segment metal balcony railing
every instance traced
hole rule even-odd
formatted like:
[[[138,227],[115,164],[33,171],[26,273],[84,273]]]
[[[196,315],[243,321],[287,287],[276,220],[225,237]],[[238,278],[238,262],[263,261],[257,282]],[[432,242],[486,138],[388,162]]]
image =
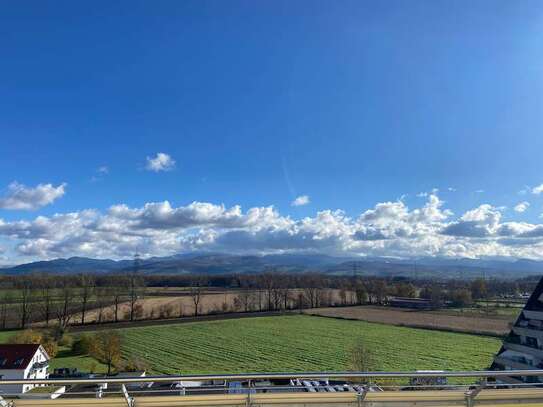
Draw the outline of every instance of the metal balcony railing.
[[[4,395],[0,405],[17,407],[36,406],[61,406],[70,407],[95,406],[161,407],[186,406],[256,406],[263,407],[300,405],[361,407],[365,406],[380,407],[403,405],[445,406],[458,405],[474,406],[501,403],[532,406],[542,406],[543,399],[543,383],[525,383],[528,378],[543,377],[543,369],[501,371],[428,371],[406,372],[328,372],[272,373],[127,377],[109,377],[15,380],[0,380],[0,391],[10,386],[44,385],[56,390],[66,388],[65,392],[54,400],[47,399],[42,392],[19,394],[0,393]],[[451,383],[421,384],[414,385],[412,381],[422,383],[432,378],[449,379]],[[41,395],[41,399],[34,400]]]

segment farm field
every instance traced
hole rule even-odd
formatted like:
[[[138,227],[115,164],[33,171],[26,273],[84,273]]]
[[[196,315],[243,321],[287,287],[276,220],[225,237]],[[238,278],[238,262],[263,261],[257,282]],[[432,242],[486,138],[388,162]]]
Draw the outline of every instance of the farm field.
[[[502,336],[507,334],[510,329],[510,324],[514,321],[519,310],[515,310],[515,315],[500,315],[496,316],[470,313],[463,314],[459,311],[455,314],[448,310],[440,311],[423,311],[398,308],[371,306],[354,306],[352,307],[337,307],[306,310],[306,314],[373,322],[401,326],[444,330],[469,333]]]
[[[372,370],[458,369],[463,370],[487,368],[502,342],[496,338],[384,325],[358,321],[350,321],[302,315],[271,317],[189,323],[157,327],[130,328],[119,330],[123,338],[123,357],[146,360],[152,374],[222,373],[297,371],[336,371],[349,369],[350,348],[360,339],[369,349],[375,362]]]
[[[431,311],[433,313],[444,315],[464,316],[481,318],[502,319],[512,322],[518,317],[523,308],[523,305],[506,307],[502,306],[491,306],[487,307],[482,304],[478,307],[456,308],[449,308],[441,310]]]
[[[168,309],[171,314],[163,316],[166,318],[173,318],[183,316],[193,316],[195,308],[193,300],[189,293],[189,289],[185,287],[147,287],[145,296],[137,302],[142,307],[144,319],[149,319],[158,318],[162,308]],[[199,305],[199,314],[204,315],[214,313],[242,311],[240,308],[236,308],[235,304],[235,300],[241,291],[233,289],[209,289],[202,293]],[[129,312],[129,302],[123,302],[119,307],[119,313],[121,320],[126,320]],[[92,309],[87,312],[86,317],[87,322],[96,322],[100,313],[99,309]],[[102,310],[103,320],[109,321],[113,320],[113,306],[111,305]],[[253,296],[251,304],[250,311],[258,311],[258,290],[250,291]],[[336,303],[340,302],[339,290],[333,289],[328,290],[331,300]],[[263,290],[262,292],[262,303],[264,307],[268,304]],[[292,297],[296,299],[297,291],[292,289]],[[80,315],[76,315],[74,321],[80,321]]]

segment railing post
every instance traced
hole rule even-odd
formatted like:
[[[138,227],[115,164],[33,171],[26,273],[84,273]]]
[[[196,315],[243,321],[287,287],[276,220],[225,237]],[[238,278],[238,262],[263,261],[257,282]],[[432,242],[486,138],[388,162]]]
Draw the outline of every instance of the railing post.
[[[365,397],[367,393],[367,387],[368,386],[364,385],[361,390],[357,392],[357,403],[358,407],[362,407]]]
[[[249,378],[248,383],[247,392],[246,403],[246,407],[250,407],[252,403],[251,396],[251,388],[252,382]]]
[[[135,402],[134,398],[130,396],[126,388],[125,384],[122,384],[121,388],[126,401],[128,407],[133,407],[135,406]]]
[[[9,401],[9,402],[5,400],[1,395],[0,398],[0,406],[5,407],[12,407],[14,406],[14,402],[13,400]]]
[[[476,388],[472,390],[469,390],[465,393],[466,397],[466,403],[467,407],[472,407],[474,406],[475,398],[487,385],[487,377],[484,377]]]

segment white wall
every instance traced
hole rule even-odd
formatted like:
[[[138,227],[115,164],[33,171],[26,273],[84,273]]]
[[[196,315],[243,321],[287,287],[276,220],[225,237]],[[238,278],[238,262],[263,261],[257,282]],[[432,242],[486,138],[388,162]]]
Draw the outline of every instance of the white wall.
[[[0,369],[0,375],[2,375],[2,379],[6,380],[11,379],[22,379],[26,378],[24,375],[25,371],[21,369]],[[0,385],[0,395],[22,393],[22,385]]]

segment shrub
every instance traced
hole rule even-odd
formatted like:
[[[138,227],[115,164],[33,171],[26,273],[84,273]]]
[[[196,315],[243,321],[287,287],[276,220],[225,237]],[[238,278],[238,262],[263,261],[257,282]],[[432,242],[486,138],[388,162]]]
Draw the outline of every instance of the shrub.
[[[119,368],[127,372],[145,371],[148,370],[148,364],[142,359],[136,357],[128,360],[119,366],[121,367]]]
[[[81,334],[73,341],[72,348],[73,353],[80,355],[88,354],[92,353],[94,344],[94,339],[93,335],[87,334]]]
[[[58,345],[63,346],[72,347],[74,340],[72,336],[64,333],[60,339],[59,338]]]
[[[357,341],[351,349],[350,362],[350,368],[355,371],[370,371],[374,366],[374,359],[372,354],[366,345],[361,341]]]
[[[56,342],[52,336],[36,330],[29,329],[20,332],[13,336],[9,338],[8,342],[14,344],[41,344],[45,350],[51,358],[55,357],[58,352],[58,346]]]
[[[30,329],[22,331],[9,338],[8,342],[14,344],[39,344],[44,341],[44,337],[42,333],[38,331]]]
[[[43,347],[47,353],[51,358],[53,358],[57,355],[58,351],[58,347],[57,343],[53,340],[51,339],[47,339],[47,340],[42,343],[41,343]]]

